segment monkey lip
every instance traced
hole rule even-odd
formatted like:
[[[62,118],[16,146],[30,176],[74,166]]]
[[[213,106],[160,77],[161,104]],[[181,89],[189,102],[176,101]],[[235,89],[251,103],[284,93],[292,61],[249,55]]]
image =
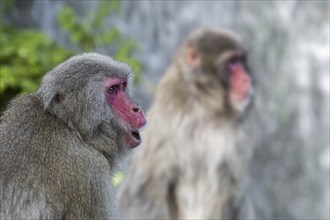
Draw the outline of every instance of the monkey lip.
[[[141,142],[141,138],[138,130],[131,130],[127,132],[126,137],[126,142],[129,147],[130,148],[134,148],[138,146]]]
[[[141,141],[140,135],[138,131],[132,131],[131,133],[134,138],[139,141]]]

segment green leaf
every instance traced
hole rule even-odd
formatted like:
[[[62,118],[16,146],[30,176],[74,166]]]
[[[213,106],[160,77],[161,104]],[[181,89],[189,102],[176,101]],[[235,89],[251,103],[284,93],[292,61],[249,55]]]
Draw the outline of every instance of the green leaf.
[[[115,186],[119,186],[121,184],[125,177],[124,173],[123,173],[119,171],[118,171],[116,172],[115,172],[112,178],[112,184]]]
[[[0,34],[1,38],[0,43],[1,48],[0,53],[0,109],[5,105],[8,100],[6,97],[12,97],[18,93],[24,93],[36,90],[40,84],[40,80],[43,75],[55,66],[69,57],[71,53],[65,49],[61,48],[50,40],[47,36],[40,32],[29,30],[17,30],[7,26],[0,29]]]
[[[99,44],[105,45],[114,42],[114,43],[119,40],[121,35],[119,31],[115,28],[114,28],[110,30],[97,37],[96,41],[100,43]]]
[[[78,52],[94,51],[101,47],[106,47],[113,52],[115,58],[120,61],[125,62],[130,65],[135,73],[136,83],[139,79],[139,76],[142,71],[142,67],[140,62],[131,55],[135,52],[139,52],[139,47],[134,39],[123,36],[122,33],[116,28],[107,26],[105,21],[111,18],[111,14],[115,13],[119,14],[121,6],[121,2],[117,0],[104,0],[99,2],[98,8],[90,13],[86,16],[79,18],[73,9],[67,5],[63,7],[58,18],[60,25],[68,34],[69,40],[74,46],[78,47]]]
[[[65,5],[61,10],[58,17],[58,20],[61,25],[65,30],[70,31],[75,25],[77,23],[76,18],[77,17],[75,13],[71,7]]]

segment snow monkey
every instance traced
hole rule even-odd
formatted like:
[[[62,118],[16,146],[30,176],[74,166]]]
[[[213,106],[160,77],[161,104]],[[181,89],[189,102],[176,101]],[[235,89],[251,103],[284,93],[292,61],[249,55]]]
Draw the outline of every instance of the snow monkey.
[[[180,219],[203,219],[240,218],[244,211],[237,207],[242,199],[242,188],[243,178],[252,150],[242,130],[242,123],[252,98],[253,90],[252,78],[247,66],[245,50],[239,38],[232,32],[210,28],[204,28],[197,31],[188,36],[179,49],[156,89],[154,100],[148,114],[148,125],[142,135],[144,142],[142,148],[138,149],[132,160],[131,167],[119,193],[122,211],[124,218],[155,219],[169,218]]]
[[[141,141],[139,130],[146,122],[142,109],[129,96],[130,77],[131,73],[130,69],[126,64],[118,62],[109,57],[93,53],[89,53],[73,57],[59,65],[45,75],[38,91],[20,97],[13,100],[1,118],[0,129],[0,219],[106,219],[115,218],[119,211],[115,209],[115,196],[111,185],[112,169],[115,159],[124,152],[139,145]]]

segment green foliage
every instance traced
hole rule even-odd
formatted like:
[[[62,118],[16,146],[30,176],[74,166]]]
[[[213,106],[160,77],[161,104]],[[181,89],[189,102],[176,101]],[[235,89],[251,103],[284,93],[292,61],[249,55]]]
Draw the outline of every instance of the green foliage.
[[[31,30],[18,30],[3,24],[3,17],[8,10],[13,7],[13,0],[0,0],[1,5],[0,28],[0,112],[8,101],[16,95],[30,92],[36,90],[40,84],[41,77],[55,66],[74,54],[82,52],[95,51],[99,49],[108,49],[114,52],[113,57],[118,60],[128,63],[136,74],[141,73],[141,65],[139,61],[132,57],[133,53],[139,50],[138,46],[133,39],[123,36],[117,28],[113,27],[109,28],[105,23],[107,18],[114,14],[118,15],[120,11],[120,1],[100,1],[97,9],[93,11],[85,18],[81,19],[72,8],[68,6],[64,6],[60,12],[58,20],[62,28],[68,33],[69,41],[75,48],[72,52],[66,49],[60,47],[53,42],[43,33]],[[139,80],[139,76],[137,74],[134,79]]]
[[[139,50],[137,43],[131,38],[123,36],[117,28],[113,27],[109,27],[104,23],[108,17],[114,14],[119,14],[120,10],[120,1],[100,1],[98,8],[94,11],[90,12],[86,18],[80,18],[70,6],[63,6],[58,17],[58,21],[61,26],[68,34],[69,41],[75,46],[76,52],[85,52],[94,51],[100,48],[108,48],[109,50],[114,52],[113,57],[118,60],[126,63],[131,66],[135,74],[135,78],[138,82],[141,71],[141,65],[139,61],[132,56],[133,53]]]
[[[21,94],[33,91],[37,89],[40,83],[41,77],[47,72],[59,63],[66,59],[71,55],[68,51],[57,46],[46,36],[43,33],[30,30],[19,31],[9,27],[4,27],[2,26],[0,30],[0,78],[0,110],[5,104],[5,100],[8,101],[8,96],[11,97],[19,93]]]
[[[0,1],[0,5],[1,9],[0,10],[7,10],[12,8],[14,4],[14,0],[2,0]]]

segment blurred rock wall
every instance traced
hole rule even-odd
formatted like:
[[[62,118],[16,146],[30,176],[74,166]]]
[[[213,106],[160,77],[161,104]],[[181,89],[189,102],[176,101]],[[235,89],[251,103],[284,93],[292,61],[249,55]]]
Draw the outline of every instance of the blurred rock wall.
[[[145,84],[155,85],[169,63],[176,48],[188,33],[201,26],[212,26],[229,28],[240,34],[246,43],[250,54],[250,61],[256,81],[256,96],[253,110],[248,121],[250,135],[254,139],[255,149],[254,159],[251,165],[249,192],[257,212],[257,217],[261,219],[283,218],[288,219],[329,219],[330,196],[329,185],[330,160],[329,141],[330,88],[329,67],[329,1],[122,1],[123,12],[120,16],[111,18],[108,22],[109,27],[115,25],[125,34],[137,40],[141,48],[140,53],[136,54],[145,67],[143,73]],[[76,8],[82,17],[97,5],[97,1],[53,1],[49,0],[39,1],[27,0],[17,2],[15,8],[5,19],[19,27],[34,27],[42,30],[60,44],[67,45],[56,21],[57,14],[64,3],[69,4]],[[137,97],[143,105],[144,109],[148,109],[152,96],[142,85],[136,88]]]

